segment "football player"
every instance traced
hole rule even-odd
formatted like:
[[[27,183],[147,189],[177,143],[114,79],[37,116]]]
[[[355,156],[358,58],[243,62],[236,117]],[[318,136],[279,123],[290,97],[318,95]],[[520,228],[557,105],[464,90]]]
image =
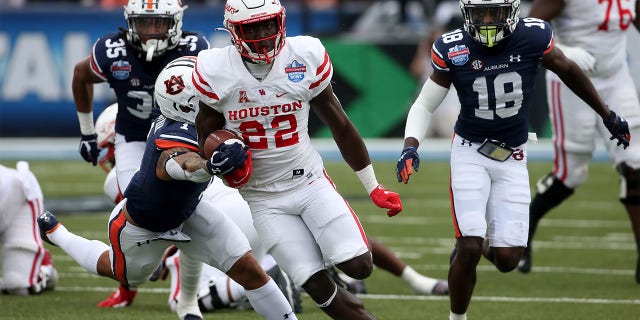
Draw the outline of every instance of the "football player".
[[[83,267],[93,273],[114,279],[128,287],[136,287],[146,282],[160,263],[165,250],[172,244],[182,251],[181,266],[190,264],[197,273],[185,272],[181,274],[181,291],[177,309],[179,319],[203,319],[196,300],[197,283],[201,261],[226,272],[229,276],[244,287],[247,297],[254,309],[266,319],[297,319],[288,302],[276,284],[262,269],[253,255],[247,240],[238,227],[213,205],[199,199],[208,185],[214,173],[243,176],[251,173],[251,152],[239,143],[219,145],[210,159],[202,159],[199,154],[199,148],[193,123],[197,109],[197,99],[191,95],[181,95],[171,104],[160,104],[161,115],[152,124],[140,168],[134,175],[124,194],[125,198],[112,211],[109,221],[109,235],[110,245],[80,237],[70,232],[47,210],[38,217],[42,238],[46,241],[59,246]],[[192,84],[182,76],[190,74],[195,63],[195,57],[182,57],[168,64],[159,76],[160,86],[166,85],[167,94],[176,95]],[[160,80],[169,78],[177,80],[167,85]],[[188,286],[184,286],[185,278],[195,278]]]
[[[553,31],[549,23],[536,18],[519,18],[520,0],[459,0],[465,27],[444,33],[433,45],[431,53],[434,70],[409,111],[405,131],[404,148],[396,168],[398,181],[407,183],[411,174],[419,167],[418,147],[427,132],[430,116],[446,95],[451,84],[456,88],[461,105],[460,115],[455,125],[451,154],[451,172],[450,193],[456,242],[449,271],[450,301],[450,320],[466,319],[466,314],[476,281],[476,266],[483,255],[502,272],[509,272],[516,268],[527,244],[530,194],[527,166],[528,115],[537,68],[539,63],[554,73],[602,118],[603,124],[621,147],[628,148],[630,137],[628,123],[606,105],[580,67],[566,57],[554,44]]]
[[[347,163],[354,169],[374,203],[385,209],[390,217],[403,210],[399,195],[378,184],[366,147],[359,133],[342,108],[331,87],[332,65],[327,52],[319,39],[306,36],[286,37],[286,11],[279,1],[247,0],[228,0],[225,6],[224,27],[230,32],[234,46],[203,51],[199,54],[193,81],[201,103],[196,123],[201,146],[211,131],[224,128],[239,132],[252,152],[254,170],[250,180],[239,191],[249,204],[259,237],[278,264],[313,300],[329,317],[343,319],[373,319],[372,315],[355,296],[336,284],[325,267],[325,263],[334,265],[353,278],[362,279],[371,275],[373,263],[365,233],[356,215],[337,191],[324,169],[320,155],[311,145],[308,130],[309,113],[312,108],[330,129]]]
[[[589,162],[596,146],[596,139],[600,138],[606,143],[607,149],[621,179],[620,201],[624,206],[629,216],[638,254],[635,276],[636,283],[640,283],[640,144],[634,143],[625,151],[615,147],[615,142],[608,139],[608,131],[593,112],[585,107],[585,103],[565,85],[555,73],[546,72],[546,85],[550,117],[554,134],[554,163],[552,172],[538,181],[536,194],[530,206],[529,242],[518,269],[525,273],[531,271],[531,244],[540,219],[553,208],[572,195],[575,189],[587,180]],[[588,76],[600,95],[611,104],[611,109],[628,120],[632,136],[640,137],[640,103],[627,62],[625,32],[633,25],[640,30],[640,1],[622,1],[615,4],[593,0],[589,1],[571,0],[535,0],[529,13],[533,17],[553,21],[556,38],[563,45],[557,44],[567,57],[577,63]]]
[[[144,0],[129,0],[124,9],[124,15],[128,28],[101,36],[94,44],[89,57],[76,64],[72,81],[72,89],[81,131],[81,139],[79,151],[84,160],[94,165],[98,164],[99,150],[93,115],[93,84],[107,82],[114,91],[118,106],[114,140],[115,150],[115,158],[118,164],[112,178],[117,179],[119,195],[125,190],[133,175],[140,165],[145,146],[146,137],[152,122],[159,113],[153,101],[154,87],[156,78],[164,66],[174,59],[183,56],[194,56],[201,50],[209,47],[209,43],[203,35],[182,30],[183,16],[186,8],[181,1],[167,0],[148,1]],[[127,305],[127,298],[134,296],[135,292],[122,288],[98,304],[102,307],[111,307]]]
[[[297,313],[301,312],[300,290],[291,283],[287,275],[282,273],[273,260],[265,251],[257,237],[249,208],[236,189],[224,185],[221,179],[214,178],[202,195],[201,201],[206,201],[210,203],[223,213],[237,225],[249,241],[253,254],[263,268],[277,283]],[[206,312],[230,307],[242,309],[247,307],[245,289],[221,271],[205,264],[202,269],[198,282],[198,304],[202,312]],[[115,123],[117,112],[117,103],[109,106],[99,115],[96,121],[97,141],[102,154],[99,160],[99,164],[107,173],[104,185],[105,194],[116,204],[122,200],[122,196],[117,185],[114,152]],[[177,311],[177,303],[180,291],[179,279],[181,270],[179,262],[179,250],[174,247],[166,253],[161,266],[150,280],[166,279],[171,274],[171,288],[168,302],[173,311]],[[121,285],[110,298],[100,303],[100,307],[125,307],[131,305],[135,298],[137,291],[129,289]],[[157,103],[166,110],[172,108],[175,98],[192,93],[194,89],[190,86],[184,88],[177,96],[163,95],[169,99],[156,99]],[[158,77],[156,81],[161,87],[156,88],[164,91],[164,81],[171,81],[171,77],[176,75],[164,73],[170,78]]]
[[[36,219],[43,206],[43,194],[37,179],[30,170],[28,162],[24,161],[17,161],[15,169],[0,165],[0,248],[2,265],[1,269],[0,289],[3,294],[24,295],[37,294],[47,290],[53,290],[56,284],[58,276],[49,251],[44,248],[41,239],[37,236],[39,231]]]

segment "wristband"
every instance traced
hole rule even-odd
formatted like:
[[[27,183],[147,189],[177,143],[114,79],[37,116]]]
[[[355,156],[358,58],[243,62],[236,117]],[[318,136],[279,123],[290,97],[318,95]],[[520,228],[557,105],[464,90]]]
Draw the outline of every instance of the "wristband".
[[[87,112],[89,113],[77,111],[78,121],[79,119],[80,130],[83,135],[92,135],[96,133],[94,128],[93,111]]]
[[[369,164],[364,168],[360,170],[355,172],[357,176],[358,177],[365,188],[368,194],[372,194],[371,193],[379,184],[377,181],[374,170],[372,164]]]

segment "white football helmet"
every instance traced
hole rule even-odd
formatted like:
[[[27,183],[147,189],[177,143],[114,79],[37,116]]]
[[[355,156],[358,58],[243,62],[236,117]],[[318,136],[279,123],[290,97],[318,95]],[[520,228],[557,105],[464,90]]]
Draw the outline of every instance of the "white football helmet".
[[[224,26],[231,34],[233,43],[242,56],[246,57],[257,63],[265,63],[270,64],[283,48],[286,36],[286,19],[285,8],[281,5],[279,0],[227,0],[225,7],[224,20]],[[246,39],[243,30],[243,26],[264,21],[274,19],[279,30],[273,35],[265,38],[253,40]],[[260,52],[259,42],[272,41],[274,42],[273,50]]]
[[[460,9],[461,9],[464,22],[464,28],[474,40],[488,47],[492,47],[498,42],[512,34],[515,29],[519,19],[519,12],[520,0],[459,0]]]
[[[182,23],[183,13],[187,6],[182,7],[182,0],[129,0],[125,8],[124,15],[128,25],[127,36],[127,41],[136,48],[147,53],[146,60],[151,61],[153,57],[161,55],[167,50],[171,49],[177,46],[180,40],[182,32]]]
[[[192,73],[195,67],[196,57],[192,56],[183,56],[172,61],[162,70],[156,79],[154,93],[154,98],[162,114],[167,118],[186,123],[195,124],[195,118],[199,108],[199,100],[196,96],[194,87],[192,81]]]
[[[115,131],[115,125],[118,108],[118,103],[113,103],[103,110],[98,117],[96,121],[95,125],[97,136],[97,143],[98,147],[102,149],[108,146],[109,144],[114,145],[116,132]]]

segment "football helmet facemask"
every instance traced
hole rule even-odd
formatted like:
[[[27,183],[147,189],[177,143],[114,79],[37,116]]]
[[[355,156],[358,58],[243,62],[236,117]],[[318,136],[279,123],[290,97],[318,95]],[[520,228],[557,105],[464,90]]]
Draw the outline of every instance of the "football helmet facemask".
[[[286,35],[286,19],[285,8],[281,5],[279,0],[227,0],[225,7],[224,20],[225,29],[229,31],[232,37],[232,41],[236,48],[243,57],[247,58],[256,63],[267,64],[271,64],[273,60],[280,52],[284,46]],[[261,23],[272,19],[277,29],[274,34],[262,38],[254,39],[247,39],[246,34],[246,30],[256,23]],[[264,43],[269,43],[268,47]]]
[[[163,116],[172,120],[194,124],[196,115],[199,109],[199,100],[195,94],[195,89],[192,82],[192,73],[195,68],[196,57],[192,56],[183,56],[169,63],[160,73],[155,82],[154,94],[154,98]]]
[[[188,6],[182,6],[181,0],[129,0],[125,8],[124,15],[128,25],[127,36],[127,41],[133,46],[139,50],[146,52],[146,60],[150,61],[155,57],[164,54],[165,51],[176,47],[180,40],[182,33],[182,20],[184,11]]]
[[[464,22],[464,28],[474,40],[488,47],[492,47],[497,43],[512,34],[516,27],[519,17],[519,12],[520,0],[460,0],[459,3]]]

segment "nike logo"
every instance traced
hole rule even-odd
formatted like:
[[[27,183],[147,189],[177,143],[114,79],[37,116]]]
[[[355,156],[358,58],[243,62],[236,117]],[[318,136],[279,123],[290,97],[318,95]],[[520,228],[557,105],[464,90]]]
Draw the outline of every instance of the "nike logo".
[[[286,94],[288,93],[286,92],[282,93],[278,93],[277,92],[276,97],[281,97]]]

